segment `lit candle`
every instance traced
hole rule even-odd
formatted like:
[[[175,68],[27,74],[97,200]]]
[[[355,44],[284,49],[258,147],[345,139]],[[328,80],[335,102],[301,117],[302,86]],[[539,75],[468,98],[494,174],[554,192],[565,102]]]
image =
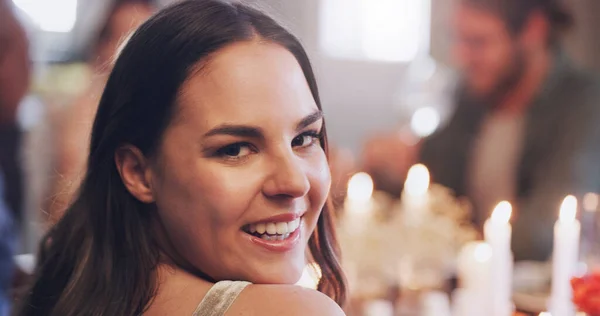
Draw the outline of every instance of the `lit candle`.
[[[347,194],[344,205],[344,223],[347,230],[357,233],[365,226],[374,207],[374,202],[372,198],[373,190],[374,187],[372,179],[367,173],[361,172],[352,176],[348,184]]]
[[[573,196],[567,196],[563,201],[560,210],[559,218],[555,225],[554,230],[553,268],[552,281],[552,291],[549,304],[549,312],[553,315],[570,316],[575,315],[575,309],[572,300],[572,291],[570,283],[571,278],[575,276],[578,262],[580,235],[580,222],[576,219],[577,205],[577,199]]]
[[[430,180],[430,176],[427,167],[421,164],[416,164],[409,169],[405,183],[404,190],[404,194],[405,194],[411,197],[422,197],[426,195],[429,188]]]
[[[513,314],[513,305],[511,301],[512,291],[512,281],[513,259],[511,248],[511,240],[512,228],[509,221],[512,213],[512,207],[509,202],[503,201],[498,204],[493,211],[491,217],[486,222],[484,226],[485,239],[492,249],[491,268],[491,280],[490,297],[491,311],[493,316],[508,316]]]
[[[423,164],[418,164],[411,167],[408,172],[404,187],[404,190],[402,196],[402,203],[404,211],[408,221],[418,223],[427,209],[429,198],[428,194],[430,182],[430,175],[428,169]]]
[[[352,176],[348,182],[347,193],[344,203],[344,210],[339,232],[338,237],[344,255],[343,267],[347,273],[349,289],[352,292],[357,291],[359,284],[360,265],[362,253],[360,250],[364,248],[364,237],[366,232],[372,224],[373,216],[373,212],[375,209],[375,202],[372,196],[374,188],[372,179],[367,173],[361,172]]]

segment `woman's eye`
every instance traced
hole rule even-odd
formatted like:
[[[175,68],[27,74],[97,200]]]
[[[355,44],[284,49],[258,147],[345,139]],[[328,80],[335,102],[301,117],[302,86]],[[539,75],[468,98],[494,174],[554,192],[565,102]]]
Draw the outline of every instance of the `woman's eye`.
[[[226,146],[218,150],[218,155],[227,158],[235,159],[242,158],[251,154],[253,152],[248,144],[240,143],[236,143],[238,144],[234,144]]]
[[[292,140],[292,146],[295,147],[305,147],[318,143],[320,139],[318,133],[313,132],[310,132],[299,135]]]

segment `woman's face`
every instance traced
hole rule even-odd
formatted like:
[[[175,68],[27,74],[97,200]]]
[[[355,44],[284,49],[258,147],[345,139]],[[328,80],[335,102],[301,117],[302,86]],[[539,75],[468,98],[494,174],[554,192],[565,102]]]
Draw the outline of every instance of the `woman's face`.
[[[199,73],[191,76],[183,86],[174,118],[165,132],[152,174],[152,190],[161,220],[171,241],[178,253],[193,265],[216,280],[227,279],[246,280],[256,283],[295,283],[299,278],[306,262],[306,247],[328,195],[331,181],[327,160],[319,140],[323,121],[299,64],[290,52],[278,45],[256,41],[233,44],[217,52]]]

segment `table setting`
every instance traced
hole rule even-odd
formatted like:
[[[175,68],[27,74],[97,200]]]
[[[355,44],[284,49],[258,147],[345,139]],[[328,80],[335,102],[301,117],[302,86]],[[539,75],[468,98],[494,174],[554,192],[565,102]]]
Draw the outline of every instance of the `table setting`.
[[[567,195],[556,209],[557,218],[554,228],[554,247],[552,259],[548,262],[514,261],[511,245],[513,210],[509,201],[501,201],[494,207],[480,232],[471,222],[471,205],[466,199],[454,196],[453,192],[438,184],[430,182],[429,173],[426,166],[418,164],[409,169],[402,194],[398,197],[375,190],[370,175],[358,172],[348,181],[347,194],[338,219],[338,237],[342,252],[342,264],[348,279],[350,302],[346,309],[347,315],[410,316],[415,315],[464,316],[487,315],[499,316],[522,315],[596,316],[600,310],[600,272],[596,270],[591,249],[595,247],[593,228],[586,216],[594,219],[598,206],[597,195],[590,194],[583,198],[583,208],[575,196]]]

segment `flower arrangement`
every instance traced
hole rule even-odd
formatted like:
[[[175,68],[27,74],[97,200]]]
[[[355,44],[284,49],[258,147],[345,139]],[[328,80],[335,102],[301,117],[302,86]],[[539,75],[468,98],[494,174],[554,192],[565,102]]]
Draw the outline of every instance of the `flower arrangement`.
[[[572,278],[571,283],[573,291],[573,301],[579,310],[586,313],[591,316],[600,316],[600,271],[596,271],[583,277]]]
[[[470,205],[462,200],[456,199],[450,190],[440,185],[433,184],[429,188],[426,207],[418,210],[411,210],[404,207],[401,200],[379,192],[373,193],[373,206],[360,223],[361,233],[344,225],[344,220],[339,223],[338,238],[341,246],[344,262],[351,264],[360,287],[352,290],[357,295],[365,295],[357,292],[385,292],[387,287],[400,285],[413,288],[440,288],[452,273],[458,253],[464,244],[477,238],[477,233],[470,221]],[[410,213],[420,213],[422,221],[420,225],[413,225],[408,219]]]

